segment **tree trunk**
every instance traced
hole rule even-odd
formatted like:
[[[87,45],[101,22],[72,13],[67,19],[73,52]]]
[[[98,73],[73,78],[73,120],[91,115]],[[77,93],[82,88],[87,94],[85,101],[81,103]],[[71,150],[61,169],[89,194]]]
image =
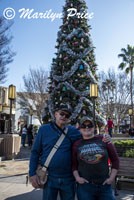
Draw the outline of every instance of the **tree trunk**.
[[[132,125],[134,120],[133,117],[133,66],[130,66],[130,87],[131,101],[132,115],[131,121],[130,124],[130,128],[131,126]]]

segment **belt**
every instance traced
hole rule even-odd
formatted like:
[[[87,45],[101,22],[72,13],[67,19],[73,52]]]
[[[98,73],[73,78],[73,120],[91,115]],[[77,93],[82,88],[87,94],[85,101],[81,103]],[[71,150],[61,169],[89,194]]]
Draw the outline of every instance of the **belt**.
[[[103,184],[104,180],[90,180],[89,183],[94,184]]]

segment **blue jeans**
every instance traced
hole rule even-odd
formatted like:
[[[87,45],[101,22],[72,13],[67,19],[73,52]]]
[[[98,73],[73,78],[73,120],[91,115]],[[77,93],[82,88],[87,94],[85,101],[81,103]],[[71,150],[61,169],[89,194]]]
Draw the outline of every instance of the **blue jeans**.
[[[22,145],[25,146],[26,134],[22,134]]]
[[[43,200],[57,200],[58,192],[60,196],[60,198],[62,200],[74,200],[75,196],[75,182],[73,177],[67,178],[60,178],[52,177],[48,177],[48,180],[44,187],[43,192]]]
[[[78,200],[115,200],[111,185],[105,184],[106,185],[98,184],[85,183],[83,184],[78,184],[77,187],[77,194]]]
[[[110,136],[111,138],[112,136],[112,128],[108,128],[108,132]]]
[[[32,144],[33,135],[29,134],[28,137],[28,143],[29,147],[33,145]]]

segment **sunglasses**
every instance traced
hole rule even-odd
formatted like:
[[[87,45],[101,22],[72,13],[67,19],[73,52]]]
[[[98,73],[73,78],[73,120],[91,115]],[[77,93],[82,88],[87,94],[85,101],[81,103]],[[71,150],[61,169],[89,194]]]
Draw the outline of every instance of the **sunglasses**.
[[[59,112],[59,113],[61,116],[65,116],[65,118],[69,118],[70,116],[70,114],[67,114],[63,112]]]
[[[79,127],[82,128],[93,128],[95,126],[92,124],[87,124],[89,125],[83,124]]]

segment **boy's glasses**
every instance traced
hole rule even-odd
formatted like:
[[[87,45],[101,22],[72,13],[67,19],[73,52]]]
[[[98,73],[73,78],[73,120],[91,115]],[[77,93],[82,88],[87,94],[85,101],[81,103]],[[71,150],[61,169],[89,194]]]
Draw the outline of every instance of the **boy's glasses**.
[[[69,118],[70,116],[70,114],[67,114],[63,112],[58,113],[62,116],[65,116],[65,118]]]
[[[82,128],[93,128],[95,126],[92,124],[87,124],[89,125],[83,124],[79,127]]]

